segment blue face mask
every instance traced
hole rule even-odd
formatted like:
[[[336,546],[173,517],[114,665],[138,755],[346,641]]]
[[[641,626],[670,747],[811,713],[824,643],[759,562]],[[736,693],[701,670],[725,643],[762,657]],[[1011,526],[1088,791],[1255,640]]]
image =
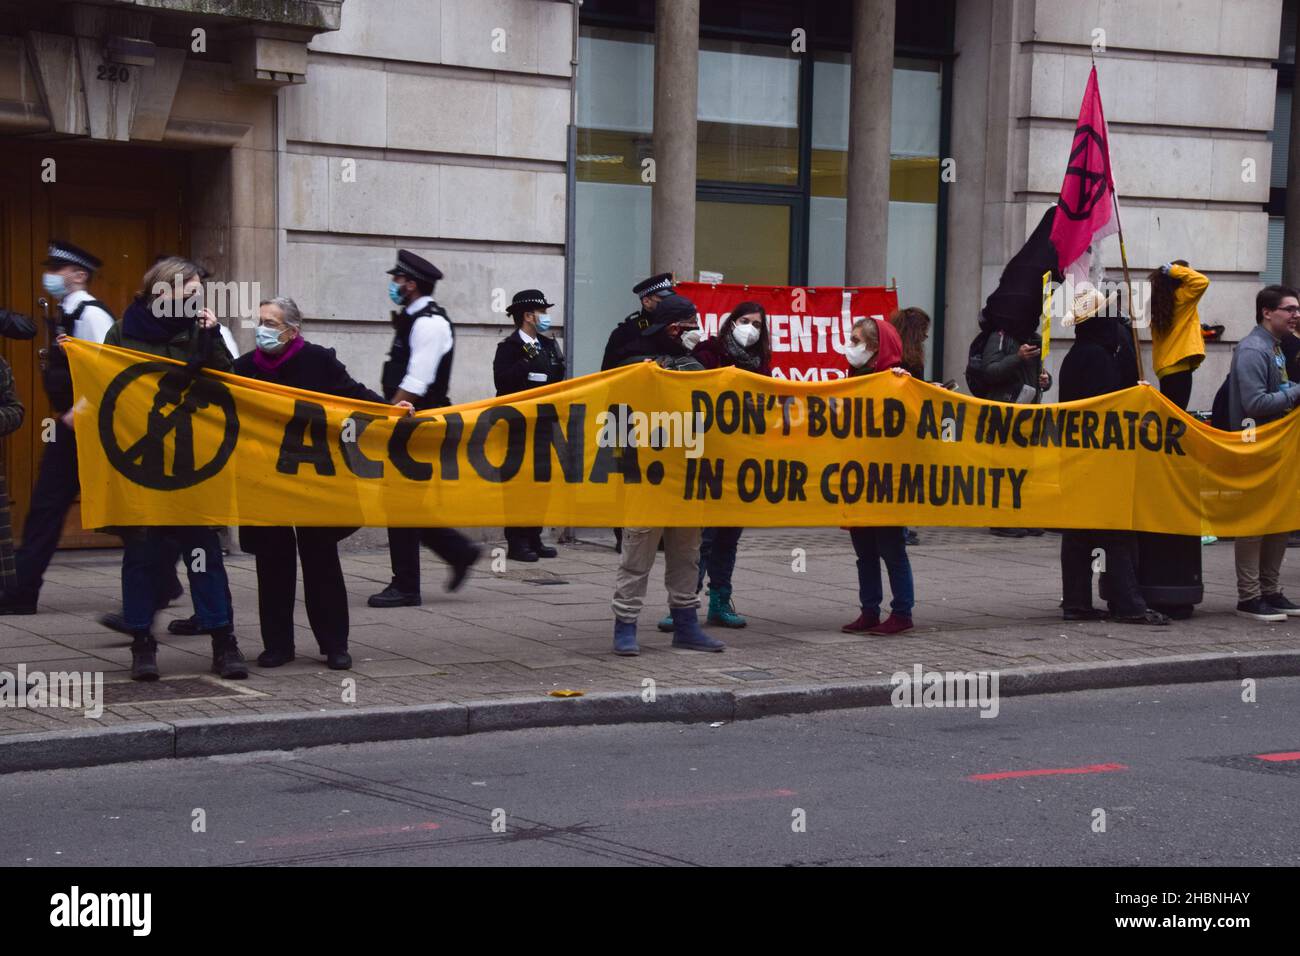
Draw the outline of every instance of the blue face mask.
[[[258,349],[268,353],[274,353],[280,351],[286,343],[280,343],[280,336],[283,330],[279,330],[260,325],[255,328],[255,342]]]
[[[403,302],[403,294],[399,285],[394,281],[390,281],[388,288],[388,297],[396,304],[401,305]]]
[[[552,322],[551,317],[545,313],[537,314],[535,321],[537,330],[541,332],[546,332],[551,328]]]
[[[61,299],[65,296],[67,291],[65,279],[61,274],[47,272],[42,274],[42,285],[45,291],[56,298]]]

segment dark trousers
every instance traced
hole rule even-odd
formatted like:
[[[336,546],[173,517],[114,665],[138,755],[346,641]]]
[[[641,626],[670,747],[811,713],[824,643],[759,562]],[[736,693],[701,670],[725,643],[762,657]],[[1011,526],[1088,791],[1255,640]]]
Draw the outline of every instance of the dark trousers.
[[[190,590],[199,629],[203,632],[233,626],[230,592],[217,532],[206,527],[145,527],[125,529],[122,572],[123,616],[128,629],[139,631],[150,630],[158,605],[158,582],[174,571],[177,545],[187,571]]]
[[[452,529],[442,528],[389,528],[388,533],[394,587],[405,592],[420,592],[420,560],[419,548],[422,543],[453,567],[462,567],[472,562],[475,552],[474,546],[467,537]]]
[[[738,543],[744,529],[739,527],[703,528],[701,538],[699,572],[697,591],[703,587],[706,576],[711,590],[730,591],[732,586],[732,577],[736,560]]]
[[[294,607],[296,594],[298,561],[301,561],[305,602],[309,624],[323,654],[346,652],[349,629],[348,600],[338,550],[336,529],[275,527],[258,529],[257,550],[255,554],[261,635],[266,650],[290,652],[294,650]]]
[[[1190,369],[1169,374],[1161,378],[1159,382],[1161,393],[1181,409],[1186,410],[1190,400],[1193,373]]]
[[[1092,607],[1092,578],[1096,557],[1104,557],[1104,564],[1098,567],[1108,575],[1107,587],[1111,597],[1107,602],[1112,614],[1119,616],[1136,616],[1148,609],[1139,587],[1137,572],[1137,539],[1135,533],[1118,531],[1077,531],[1062,531],[1061,551],[1063,606],[1064,610],[1080,610]]]
[[[512,548],[519,547],[532,548],[539,544],[542,531],[542,527],[506,527],[504,531],[508,546]]]
[[[75,432],[56,420],[54,441],[46,444],[42,457],[29,511],[24,524],[22,542],[16,553],[16,593],[20,598],[36,600],[43,583],[43,576],[56,550],[67,512],[79,493]]]
[[[915,603],[913,576],[905,544],[904,528],[898,526],[850,527],[851,538],[857,557],[860,608],[868,616],[878,614],[884,599],[880,566],[883,561],[888,575],[891,593],[891,612],[902,617],[910,617]]]

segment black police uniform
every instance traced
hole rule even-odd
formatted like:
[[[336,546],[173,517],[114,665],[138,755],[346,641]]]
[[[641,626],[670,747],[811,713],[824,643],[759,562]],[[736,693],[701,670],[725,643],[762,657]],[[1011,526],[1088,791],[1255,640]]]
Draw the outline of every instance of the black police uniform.
[[[60,333],[73,336],[76,323],[86,309],[100,309],[110,320],[114,318],[108,308],[93,298],[78,295],[79,303],[68,313],[60,304],[42,374],[43,384],[55,414],[54,441],[46,442],[23,531],[22,543],[16,553],[16,582],[13,590],[0,597],[0,614],[35,614],[45,572],[57,548],[66,514],[80,492],[75,432],[59,419],[73,406],[73,388],[67,356],[52,340]],[[102,262],[87,251],[68,242],[51,241],[44,266],[54,268],[75,265],[94,273]]]
[[[424,544],[453,568],[448,589],[454,590],[462,583],[469,569],[479,557],[480,549],[465,536],[451,528],[420,528],[403,527],[388,529],[393,580],[384,591],[372,596],[368,602],[371,607],[407,606],[420,604],[420,545]],[[440,359],[433,378],[423,396],[416,397],[412,403],[418,411],[451,405],[448,395],[454,348],[454,329],[445,311],[431,300],[412,314],[401,309],[393,314],[394,338],[381,375],[381,387],[386,400],[392,401],[414,357],[410,340],[412,332],[421,319],[437,316],[446,320],[452,336],[452,346]],[[387,273],[405,276],[433,284],[442,278],[442,272],[426,260],[406,250],[399,250],[397,264]]]
[[[557,342],[548,336],[540,335],[529,344],[518,328],[498,344],[493,363],[494,380],[498,396],[509,395],[563,380],[566,376],[564,357]],[[530,550],[541,557],[555,557],[555,550],[544,545],[541,540],[542,527],[508,527],[504,530],[510,552],[517,556]],[[514,296],[509,311],[514,315],[551,307],[540,290],[524,290]]]
[[[381,388],[387,400],[391,401],[406,375],[412,355],[410,336],[418,319],[433,316],[439,316],[446,320],[452,337],[452,344],[438,364],[434,378],[424,395],[412,402],[417,410],[450,406],[449,392],[450,376],[454,353],[455,332],[450,319],[444,309],[431,300],[412,314],[399,309],[391,314],[391,323],[394,328],[394,337],[388,356],[381,373]]]

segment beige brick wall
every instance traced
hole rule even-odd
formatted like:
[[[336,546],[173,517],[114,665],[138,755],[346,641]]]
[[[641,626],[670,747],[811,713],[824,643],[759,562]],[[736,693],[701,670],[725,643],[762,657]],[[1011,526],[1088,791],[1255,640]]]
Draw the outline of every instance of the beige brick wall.
[[[385,275],[399,247],[410,248],[434,262],[446,275],[434,294],[457,326],[457,356],[452,379],[453,400],[471,400],[492,394],[491,359],[497,341],[512,327],[504,313],[494,311],[494,292],[540,286],[556,304],[557,325],[562,325],[566,194],[566,138],[570,104],[572,6],[551,0],[346,0],[341,29],[312,41],[307,83],[279,93],[281,144],[279,155],[280,292],[296,298],[307,316],[309,337],[336,348],[357,377],[374,385],[390,339]],[[355,182],[344,180],[345,163],[355,171]]]
[[[960,375],[981,305],[1007,262],[1059,190],[1096,38],[1104,38],[1105,50],[1094,55],[1108,123],[1130,267],[1135,280],[1169,259],[1184,257],[1213,280],[1201,308],[1204,321],[1226,324],[1231,341],[1251,328],[1253,300],[1266,259],[1267,215],[1275,84],[1271,63],[1277,52],[1282,0],[971,0],[958,4],[954,93],[953,152],[958,168],[950,225],[945,363],[949,375]],[[1228,349],[1214,347],[1196,378],[1191,407],[1207,407],[1226,370]],[[1105,245],[1105,262],[1112,276],[1119,276],[1119,243],[1112,238]],[[1243,160],[1254,160],[1254,181],[1243,181]]]

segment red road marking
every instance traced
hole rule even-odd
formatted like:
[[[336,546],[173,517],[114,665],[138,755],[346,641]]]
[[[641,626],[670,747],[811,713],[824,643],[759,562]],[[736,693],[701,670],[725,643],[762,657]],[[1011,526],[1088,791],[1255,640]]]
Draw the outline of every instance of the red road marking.
[[[1115,763],[1105,763],[1069,768],[1041,769],[996,772],[971,775],[966,778],[972,781],[984,781],[1037,776],[1056,775],[1072,775],[1108,772],[1128,769],[1126,765]]]
[[[354,830],[343,830],[324,833],[314,833],[268,838],[258,841],[255,845],[261,847],[280,847],[301,845],[336,839],[379,837],[407,833],[425,832],[440,829],[440,824],[432,822],[423,822],[415,824],[376,827]]]
[[[1261,754],[1255,755],[1257,759],[1272,762],[1279,762],[1300,760],[1300,751],[1295,751],[1291,752],[1284,752],[1268,754]]]
[[[625,804],[625,809],[651,809],[708,805],[758,799],[796,796],[796,791],[785,789],[770,790],[681,798],[668,798],[656,800],[638,801]]]

